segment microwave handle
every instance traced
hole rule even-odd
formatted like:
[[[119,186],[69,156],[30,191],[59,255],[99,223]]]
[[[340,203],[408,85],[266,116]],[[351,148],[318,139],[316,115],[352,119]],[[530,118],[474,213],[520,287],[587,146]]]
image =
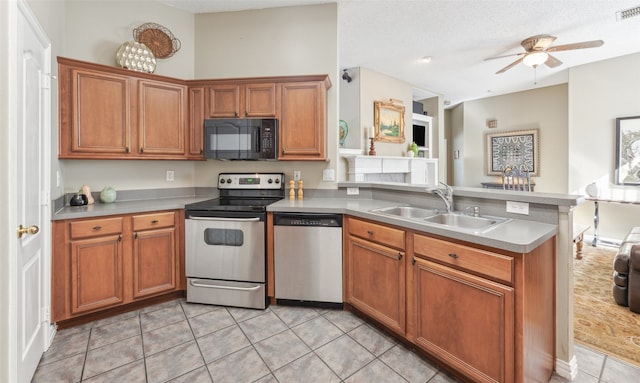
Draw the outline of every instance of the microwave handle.
[[[260,153],[261,151],[261,144],[260,129],[255,129],[255,133],[256,149],[256,153]]]

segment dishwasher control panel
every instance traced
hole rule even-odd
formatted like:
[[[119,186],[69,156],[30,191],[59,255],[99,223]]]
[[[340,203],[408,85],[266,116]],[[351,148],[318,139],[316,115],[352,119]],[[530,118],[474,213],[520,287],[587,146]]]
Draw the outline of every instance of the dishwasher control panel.
[[[279,226],[296,226],[319,227],[342,227],[342,216],[334,214],[274,214],[274,225]]]

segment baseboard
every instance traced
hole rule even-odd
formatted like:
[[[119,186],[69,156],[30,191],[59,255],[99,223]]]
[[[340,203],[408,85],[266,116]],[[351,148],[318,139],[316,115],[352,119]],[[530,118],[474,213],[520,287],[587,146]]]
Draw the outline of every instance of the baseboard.
[[[47,351],[52,343],[57,332],[57,325],[54,323],[50,323],[49,326],[49,334],[48,332],[49,338],[47,343],[45,346],[45,352]]]
[[[569,363],[560,359],[556,359],[555,370],[556,374],[565,379],[572,380],[576,377],[578,373],[578,369],[577,360],[575,355],[573,355]]]

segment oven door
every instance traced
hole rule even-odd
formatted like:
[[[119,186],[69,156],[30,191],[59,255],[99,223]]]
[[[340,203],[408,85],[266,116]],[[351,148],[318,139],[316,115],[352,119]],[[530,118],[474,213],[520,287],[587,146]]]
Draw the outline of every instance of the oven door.
[[[259,217],[246,218],[198,217],[190,216],[185,222],[186,276],[190,278],[216,279],[231,281],[256,282],[265,283],[265,222]]]

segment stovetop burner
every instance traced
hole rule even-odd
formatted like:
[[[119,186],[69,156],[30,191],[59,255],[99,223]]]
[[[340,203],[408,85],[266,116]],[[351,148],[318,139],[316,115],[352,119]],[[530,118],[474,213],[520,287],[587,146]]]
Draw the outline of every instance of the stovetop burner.
[[[220,197],[191,204],[185,205],[186,211],[237,211],[241,212],[246,211],[261,212],[266,211],[266,206],[276,202],[284,198],[285,194],[284,185],[284,173],[221,173],[218,177],[218,187],[220,191]]]

